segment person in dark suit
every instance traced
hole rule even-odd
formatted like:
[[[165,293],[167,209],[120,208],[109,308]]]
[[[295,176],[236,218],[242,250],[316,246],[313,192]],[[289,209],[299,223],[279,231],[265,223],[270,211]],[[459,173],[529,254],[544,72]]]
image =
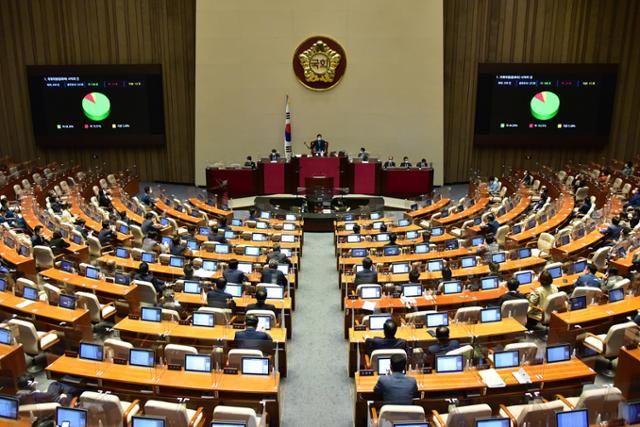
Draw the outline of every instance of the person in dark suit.
[[[43,235],[43,226],[41,225],[36,225],[34,229],[34,233],[31,239],[32,246],[45,246],[47,245],[47,241]]]
[[[64,240],[60,231],[55,231],[52,236],[52,238],[49,242],[49,246],[51,249],[54,255],[58,255],[62,253],[62,252],[71,245],[68,242]]]
[[[431,357],[432,362],[435,356],[446,353],[453,350],[457,349],[461,346],[457,340],[449,340],[449,328],[445,326],[439,326],[436,330],[436,338],[438,342],[428,347],[428,352]]]
[[[405,156],[400,164],[400,167],[403,168],[411,168],[412,166],[410,162],[409,163],[409,158],[406,156]]]
[[[248,315],[245,320],[246,328],[244,331],[239,331],[235,333],[234,341],[235,341],[238,349],[255,349],[262,350],[266,346],[270,346],[273,340],[269,334],[265,332],[257,330],[258,322],[258,318],[253,315]]]
[[[266,283],[277,284],[283,287],[286,287],[288,283],[287,279],[283,272],[277,269],[278,265],[278,261],[275,259],[270,259],[268,263],[268,268],[263,268],[261,276],[261,283]]]
[[[187,247],[187,245],[182,242],[179,236],[174,236],[172,240],[172,244],[170,254],[176,256],[188,256],[191,254],[191,250]]]
[[[600,231],[604,234],[606,243],[613,243],[619,239],[622,231],[622,227],[620,227],[620,218],[616,216],[616,217],[612,218],[611,223],[607,228]]]
[[[587,267],[587,272],[578,278],[575,283],[575,287],[590,287],[601,288],[602,283],[601,279],[596,276],[598,269],[594,264],[589,264]]]
[[[256,169],[256,164],[252,159],[252,155],[251,157],[250,155],[246,157],[246,160],[244,164],[244,167],[247,167],[252,169]]]
[[[312,142],[310,147],[314,156],[325,156],[327,151],[328,146],[328,142],[327,141],[323,139],[321,134],[317,134],[316,139]]]
[[[583,201],[579,208],[577,209],[577,213],[579,216],[583,216],[587,214],[591,208],[592,206],[591,198],[588,195]]]
[[[238,269],[238,260],[234,259],[230,259],[228,263],[228,268],[223,271],[223,276],[226,281],[230,283],[242,284],[248,280],[244,273]]]
[[[134,280],[145,281],[151,283],[154,287],[157,293],[162,293],[166,287],[164,282],[156,278],[149,270],[149,265],[145,262],[141,262],[137,271],[134,276]]]
[[[384,338],[379,337],[367,338],[365,342],[365,347],[367,354],[371,355],[373,351],[381,349],[401,349],[408,352],[406,340],[394,338],[397,331],[397,324],[393,319],[389,319],[383,324]]]
[[[141,225],[141,230],[144,235],[148,235],[152,230],[157,230],[160,228],[154,222],[154,214],[150,212],[147,212]]]
[[[111,200],[107,195],[107,194],[104,189],[100,188],[98,192],[97,198],[99,206],[104,208],[111,209],[112,209],[112,204]]]
[[[383,405],[391,404],[400,405],[411,405],[414,398],[418,398],[419,396],[416,379],[412,377],[406,376],[404,372],[406,368],[406,358],[398,354],[393,354],[390,362],[391,370],[391,375],[380,375],[374,389],[374,393],[379,399],[383,401]]]
[[[235,303],[233,299],[233,295],[225,291],[227,280],[222,277],[217,279],[216,280],[215,287],[211,289],[207,292],[207,304],[209,307],[224,308],[235,308]]]
[[[212,228],[211,226],[211,232],[208,237],[208,241],[211,241],[223,244],[227,242],[225,236],[224,238],[224,234],[220,234],[219,229],[217,226],[213,226]]]
[[[286,264],[291,265],[291,262],[287,256],[287,255],[281,252],[281,248],[279,244],[278,243],[274,243],[271,250],[267,255],[267,259],[270,261],[271,259],[275,259],[279,264]]]
[[[428,166],[428,164],[425,158],[422,158],[418,163],[417,161],[416,167],[421,168],[427,168]]]
[[[508,292],[500,296],[499,301],[499,305],[502,306],[504,302],[514,300],[522,299],[526,300],[526,296],[518,291],[519,285],[518,279],[512,278],[507,283]]]
[[[378,283],[378,276],[376,271],[372,267],[373,261],[368,257],[364,257],[362,261],[363,270],[357,272],[354,283],[355,285],[364,284],[373,284]]]
[[[396,244],[398,235],[394,232],[391,232],[389,236],[389,240],[385,246],[385,248],[399,248],[399,245]]]
[[[270,161],[276,161],[280,159],[280,155],[277,151],[276,149],[272,149],[270,154],[269,157]]]
[[[358,154],[358,158],[362,161],[368,161],[369,157],[369,154],[364,147],[361,147],[359,152]]]
[[[275,306],[271,304],[267,304],[266,301],[267,297],[267,293],[265,289],[258,289],[255,297],[257,302],[248,305],[246,309],[247,312],[251,310],[268,310],[273,312],[278,317],[278,312]]]
[[[496,219],[495,215],[492,213],[487,216],[487,223],[480,226],[481,231],[487,234],[495,235],[497,231],[500,226],[500,224]]]
[[[112,241],[116,239],[116,234],[111,228],[109,221],[102,221],[102,228],[99,232],[97,236],[98,240],[99,240],[101,245],[108,245],[112,243]]]
[[[389,156],[387,161],[384,162],[383,167],[386,168],[391,168],[396,167],[396,165],[393,159],[393,156]]]
[[[140,201],[147,206],[153,206],[154,201],[151,195],[152,192],[150,187],[145,185],[142,196],[140,197]]]
[[[88,238],[88,232],[86,228],[85,229],[86,221],[82,218],[77,218],[74,224],[74,229],[80,233],[84,238]]]

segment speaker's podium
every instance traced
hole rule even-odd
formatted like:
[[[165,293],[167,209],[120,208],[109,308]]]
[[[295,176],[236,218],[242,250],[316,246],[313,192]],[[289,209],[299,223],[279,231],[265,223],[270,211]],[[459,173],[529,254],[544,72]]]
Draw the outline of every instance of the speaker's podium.
[[[324,208],[331,208],[331,202],[334,191],[334,181],[333,177],[321,176],[309,176],[305,178],[305,183],[303,191],[307,199],[307,203],[310,211],[319,211]]]
[[[298,159],[299,164],[298,181],[298,187],[306,187],[306,179],[309,177],[325,177],[332,178],[332,188],[341,187],[341,163],[347,160],[343,157],[319,157],[303,156]]]

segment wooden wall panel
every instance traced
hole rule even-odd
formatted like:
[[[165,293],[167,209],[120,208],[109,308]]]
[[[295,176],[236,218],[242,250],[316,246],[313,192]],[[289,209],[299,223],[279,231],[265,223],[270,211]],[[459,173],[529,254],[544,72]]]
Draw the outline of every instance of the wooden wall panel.
[[[109,170],[122,169],[136,165],[142,179],[190,183],[194,181],[194,111],[195,81],[195,0],[0,0],[0,122],[0,152],[18,160],[40,158],[43,162],[54,160],[93,167],[105,164]],[[154,148],[45,149],[36,146],[33,137],[25,65],[94,64],[139,64],[143,63],[162,63],[163,72],[166,146]]]
[[[534,167],[538,163],[560,167],[568,161],[605,160],[609,158],[626,159],[639,154],[640,136],[640,53],[640,3],[636,0],[446,0],[444,4],[444,41],[445,175],[445,182],[465,182],[474,169],[483,174],[500,174],[504,167]],[[477,148],[473,146],[473,135],[476,94],[477,64],[484,62],[619,63],[618,79],[610,143],[601,149],[529,149]]]

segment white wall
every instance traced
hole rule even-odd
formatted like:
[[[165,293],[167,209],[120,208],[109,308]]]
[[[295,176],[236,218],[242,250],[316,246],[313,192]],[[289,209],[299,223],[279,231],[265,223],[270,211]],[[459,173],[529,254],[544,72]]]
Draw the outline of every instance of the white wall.
[[[436,185],[443,182],[443,7],[441,0],[196,0],[196,133],[195,150],[196,184],[205,184],[205,166],[215,161],[242,162],[245,155],[264,156],[274,147],[283,152],[284,107],[285,95],[289,94],[292,119],[294,153],[308,152],[303,144],[320,132],[331,144],[331,149],[355,152],[364,145],[373,156],[408,155],[413,163],[423,156],[434,163]],[[292,69],[293,52],[302,41],[313,35],[326,35],[338,41],[346,51],[347,68],[340,85],[327,92],[314,92],[305,88],[297,81]]]

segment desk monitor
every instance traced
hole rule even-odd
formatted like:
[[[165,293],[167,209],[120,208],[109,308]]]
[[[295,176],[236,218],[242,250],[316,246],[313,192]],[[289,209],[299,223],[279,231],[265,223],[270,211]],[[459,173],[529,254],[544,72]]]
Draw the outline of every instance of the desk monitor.
[[[87,420],[88,410],[83,409],[64,407],[56,407],[56,416],[55,414],[56,422],[56,426],[73,427],[87,427]]]
[[[410,225],[410,220],[406,219],[399,219],[397,225],[399,227],[405,227]]]
[[[351,257],[366,257],[367,255],[367,250],[364,248],[354,248],[352,249],[351,250]]]
[[[151,307],[142,307],[141,310],[141,320],[146,321],[156,322],[160,322],[161,320],[161,308]]]
[[[119,258],[129,258],[129,251],[125,248],[121,247],[117,247],[115,251],[115,256]]]
[[[355,272],[357,273],[364,270],[364,267],[361,265],[356,265],[355,268]]]
[[[211,234],[211,229],[208,227],[199,227],[199,234],[205,236],[207,236]]]
[[[71,261],[62,259],[60,262],[60,267],[62,271],[69,272],[69,273],[73,272],[73,264]]]
[[[573,264],[573,274],[577,274],[583,272],[587,265],[587,260],[585,259],[577,261]]]
[[[418,254],[425,254],[429,252],[429,246],[427,243],[423,243],[421,244],[417,244],[415,247],[415,253]]]
[[[18,416],[18,412],[19,402],[17,398],[8,396],[0,395],[0,419],[10,419],[17,420]]]
[[[202,267],[205,271],[213,272],[217,270],[217,262],[213,260],[203,260]]]
[[[377,360],[377,371],[378,375],[386,375],[390,373],[391,369],[391,358],[390,356],[388,357],[378,357]]]
[[[12,343],[12,334],[10,329],[4,328],[0,328],[0,344],[9,345],[13,344]]]
[[[513,351],[494,352],[493,357],[493,362],[495,370],[496,369],[519,367],[519,352],[516,350]]]
[[[236,238],[236,234],[234,231],[230,230],[226,230],[225,232],[224,230],[224,235],[225,239],[232,239]]]
[[[369,318],[369,330],[383,330],[384,323],[388,320],[392,319],[392,318],[391,314],[381,314],[377,315],[370,315]]]
[[[406,284],[402,286],[402,296],[407,297],[418,297],[422,295],[423,291],[422,285],[418,284]]]
[[[289,273],[289,265],[287,264],[279,264],[278,263],[277,270],[281,271],[284,275],[288,275]]]
[[[129,227],[126,225],[124,224],[120,224],[118,228],[118,232],[119,232],[123,234],[128,234],[129,232]]]
[[[354,216],[353,214],[345,214],[342,219],[345,221],[353,221],[355,217]]]
[[[252,236],[252,241],[259,241],[257,242],[263,241],[267,241],[267,237],[266,234],[260,233],[253,233]]]
[[[561,344],[563,345],[547,346],[546,351],[546,362],[549,363],[561,362],[570,360],[571,356],[571,348],[569,344]]]
[[[560,266],[556,266],[554,267],[548,268],[546,271],[550,274],[553,279],[556,279],[562,276],[562,267]]]
[[[165,427],[165,418],[161,417],[137,416],[133,416],[132,419],[131,427]]]
[[[527,258],[532,256],[532,253],[531,248],[522,248],[518,249],[518,258],[520,259]]]
[[[20,245],[18,252],[20,256],[27,257],[29,256],[29,247],[24,245]]]
[[[447,295],[452,294],[461,293],[462,291],[462,285],[460,281],[446,281],[448,282],[443,282],[443,294]]]
[[[498,263],[502,263],[506,261],[506,253],[504,252],[499,252],[492,254],[492,258],[491,256],[492,261]]]
[[[173,242],[171,237],[167,236],[163,236],[161,239],[161,244],[162,244],[170,248],[173,246]]]
[[[210,427],[247,427],[246,423],[235,421],[228,422],[224,421],[215,421],[211,422]]]
[[[296,221],[297,219],[296,215],[294,214],[286,214],[285,216],[285,220],[288,221]]]
[[[609,291],[608,297],[608,301],[611,303],[620,301],[624,299],[624,289],[622,288],[617,288]]]
[[[426,317],[427,328],[435,328],[441,326],[448,326],[449,322],[448,313],[446,312],[441,312],[439,313],[435,313],[427,314]]]
[[[570,309],[571,311],[583,309],[587,307],[587,304],[586,295],[582,295],[582,296],[573,297],[569,299],[570,303]]]
[[[444,233],[444,228],[440,227],[435,227],[431,229],[431,235],[435,237],[440,236],[442,236]]]
[[[498,277],[494,276],[486,276],[488,277],[483,277],[481,280],[481,289],[484,290],[489,290],[498,288],[499,284],[499,282]]]
[[[191,250],[195,251],[199,249],[199,244],[197,240],[192,239],[188,239],[186,242],[188,248]]]
[[[400,254],[400,248],[398,247],[385,247],[383,250],[383,255],[386,256],[396,256]]]
[[[480,323],[486,323],[497,322],[501,321],[501,314],[500,307],[492,307],[486,308],[481,310],[480,315]]]
[[[74,310],[75,310],[76,306],[76,298],[74,295],[60,294],[59,297],[59,306],[67,309]]]
[[[355,235],[348,235],[347,238],[347,242],[350,243],[357,243],[361,241],[361,236],[359,235],[353,234]]]
[[[291,248],[282,248],[279,250],[287,256],[287,257],[291,257],[293,254],[293,252]],[[284,237],[285,235],[281,236]],[[293,237],[295,236],[290,236]]]
[[[271,330],[271,316],[265,315],[257,315],[258,322],[257,329],[260,330]]]
[[[286,243],[294,243],[295,241],[295,235],[291,234],[282,234],[281,237],[281,242]]]
[[[268,224],[265,222],[259,221],[257,222],[256,223],[256,229],[266,229],[268,228]]]
[[[231,225],[234,226],[242,226],[242,220],[240,219],[235,218],[231,220]]]
[[[267,293],[267,299],[284,299],[284,288],[280,286],[266,286],[265,289]]]
[[[480,217],[475,217],[473,220],[474,225],[481,225],[482,223],[482,218]]]
[[[214,313],[202,312],[196,311],[192,313],[192,325],[194,326],[213,327],[215,324],[215,317]]]
[[[522,285],[530,284],[533,280],[533,272],[529,270],[530,271],[524,271],[516,272],[514,275],[515,279]]]
[[[471,268],[476,266],[477,265],[477,261],[475,256],[471,256],[469,257],[465,257],[461,259],[461,268]]]
[[[534,228],[536,225],[536,220],[537,219],[533,218],[526,223],[526,227],[524,227],[528,230]]]
[[[586,232],[586,231],[584,227],[580,227],[579,229],[575,231],[575,236],[578,240],[579,239],[585,236]]]
[[[381,296],[381,287],[376,285],[372,285],[374,286],[364,286],[360,287],[360,297],[363,299],[379,299]]]
[[[184,207],[182,205],[179,205],[175,206],[175,208],[178,212],[182,212],[184,211]]]
[[[240,284],[236,284],[228,283],[226,287],[225,286],[225,291],[229,293],[234,297],[241,297],[242,295],[242,285]]]
[[[557,427],[589,427],[588,414],[587,409],[580,409],[576,410],[556,412]]]
[[[199,282],[195,281],[184,281],[184,285],[183,290],[185,293],[194,294],[199,294],[201,291],[201,287]]]
[[[450,239],[446,241],[445,242],[445,249],[448,250],[454,250],[459,248],[459,243],[458,239]]]
[[[437,272],[442,270],[443,266],[443,260],[429,260],[427,264],[427,271],[430,272]]]
[[[376,241],[380,242],[384,242],[389,241],[389,234],[387,233],[381,233],[376,235]]]
[[[436,373],[447,373],[462,372],[464,367],[463,362],[463,355],[436,355]]]
[[[410,240],[417,239],[419,236],[418,231],[414,230],[410,230],[412,231],[407,231],[405,234],[405,239]]]
[[[483,244],[484,242],[484,238],[480,236],[479,236],[471,239],[471,246],[475,247]]]
[[[245,262],[241,262],[239,263],[238,264],[238,270],[242,271],[243,273],[248,275],[252,273],[253,269],[253,267],[252,263]]]
[[[220,254],[228,254],[230,250],[230,249],[229,245],[225,244],[218,244],[214,246],[214,252]]]
[[[372,229],[378,230],[382,227],[383,223],[382,221],[377,221],[372,223]]]
[[[628,401],[623,407],[623,417],[626,422],[631,425],[640,424],[640,400],[636,400],[632,401]]]
[[[211,356],[207,355],[193,354],[185,354],[184,365],[186,371],[195,372],[203,372],[210,373],[212,368]]]
[[[251,256],[259,256],[260,254],[260,249],[259,247],[251,246],[246,246],[244,249],[244,255]]]
[[[511,420],[508,418],[494,418],[490,419],[476,420],[476,427],[510,427],[511,425]]]
[[[155,263],[156,261],[156,257],[154,253],[148,252],[143,252],[141,256],[141,261],[148,263]]]
[[[522,228],[521,224],[517,224],[513,226],[511,230],[511,234],[515,235],[521,233],[522,229]]]
[[[564,246],[569,244],[571,239],[571,236],[568,234],[564,234],[566,235],[561,236],[560,241],[560,246]]]
[[[430,427],[431,425],[430,423],[426,422],[402,422],[400,423],[394,423],[392,427]]]
[[[5,279],[1,279],[0,277],[0,292],[4,292],[7,288],[7,283]]]
[[[103,346],[98,344],[83,342],[81,342],[79,346],[79,357],[80,359],[96,361],[103,361]]]
[[[381,218],[381,214],[378,212],[374,212],[370,214],[370,219],[373,220],[377,220]]]
[[[345,223],[344,226],[344,230],[347,231],[352,231],[356,223],[350,222],[352,223]]]
[[[15,246],[15,241],[10,237],[8,236],[4,238],[4,242],[5,246],[6,246],[13,249]]]
[[[410,269],[410,267],[409,263],[404,262],[402,263],[392,263],[391,268],[391,272],[394,274],[405,274],[409,273]]]
[[[269,375],[269,359],[266,357],[242,357],[241,362],[241,373],[244,375]]]
[[[182,268],[184,267],[184,258],[177,256],[171,256],[169,262],[169,264],[171,267]]]
[[[267,211],[261,211],[259,217],[262,219],[270,219],[271,217],[271,213]]]
[[[169,225],[169,221],[168,218],[164,217],[161,217],[159,221],[162,226],[166,226]]]
[[[129,351],[129,364],[133,366],[146,367],[155,367],[155,354],[154,350],[145,349],[137,348],[131,348]]]
[[[94,267],[88,266],[87,265],[85,274],[87,278],[94,279],[99,279],[100,275],[100,270]]]
[[[130,276],[124,273],[118,272],[117,271],[114,275],[114,280],[116,284],[125,285],[129,285],[130,281]]]
[[[71,238],[72,242],[78,245],[82,244],[82,238],[80,235],[76,234],[72,234]]]
[[[35,288],[28,286],[23,287],[23,292],[22,297],[29,300],[33,301],[37,301],[38,299],[38,290]]]

